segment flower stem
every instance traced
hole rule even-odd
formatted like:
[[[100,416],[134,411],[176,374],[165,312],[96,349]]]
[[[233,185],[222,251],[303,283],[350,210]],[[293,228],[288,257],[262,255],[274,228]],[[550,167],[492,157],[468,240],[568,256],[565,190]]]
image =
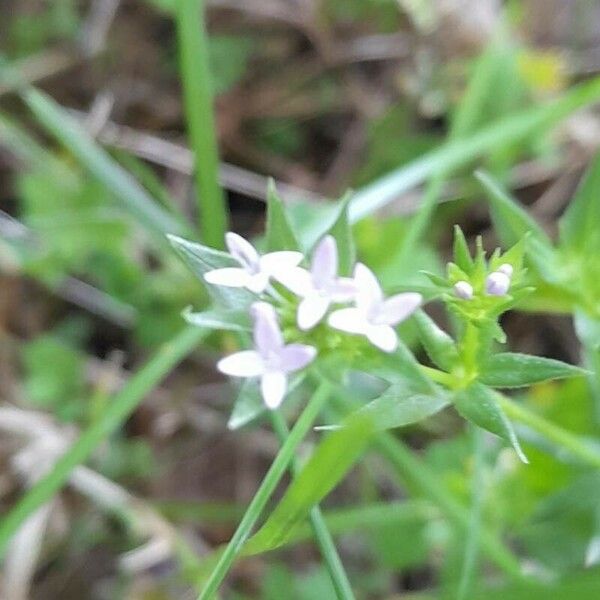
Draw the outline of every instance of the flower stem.
[[[248,507],[232,538],[221,555],[204,588],[199,595],[198,600],[208,600],[214,597],[220,585],[232,566],[235,559],[238,555],[276,487],[294,457],[296,449],[316,419],[331,391],[331,385],[327,382],[322,382],[304,409],[276,457]]]
[[[517,403],[505,396],[498,394],[498,400],[502,408],[508,416],[538,432],[548,439],[565,448],[585,462],[597,468],[600,468],[600,452],[578,437],[532,412],[522,405]]]
[[[338,598],[342,600],[354,600],[354,595],[347,575],[319,506],[315,505],[310,511],[309,518],[314,535],[328,570]],[[286,423],[279,411],[272,411],[272,419],[273,429],[283,445],[290,434]],[[295,457],[290,466],[290,471],[295,476],[300,469],[299,461]]]

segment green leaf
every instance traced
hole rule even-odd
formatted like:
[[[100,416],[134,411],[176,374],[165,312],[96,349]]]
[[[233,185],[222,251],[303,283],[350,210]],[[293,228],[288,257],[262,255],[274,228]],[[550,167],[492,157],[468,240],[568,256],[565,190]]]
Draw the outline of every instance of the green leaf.
[[[262,397],[258,380],[250,380],[243,381],[227,425],[230,430],[236,430],[252,422],[262,415],[266,413],[267,410]],[[304,380],[306,373],[302,372],[292,376],[289,382],[286,397],[286,405],[292,400],[291,395],[300,385]]]
[[[409,380],[394,382],[382,395],[365,406],[356,413],[369,416],[377,430],[383,430],[406,426],[421,421],[445,408],[450,403],[446,393],[435,386],[433,393],[424,393],[416,389]]]
[[[553,359],[517,353],[500,353],[492,356],[483,363],[480,375],[480,380],[487,385],[500,388],[513,388],[526,386],[545,381],[585,375],[586,371],[578,367]]]
[[[189,307],[183,311],[182,315],[189,324],[210,330],[222,330],[242,332],[248,332],[252,330],[251,320],[248,311],[230,310],[213,310],[193,313],[191,307]]]
[[[422,310],[419,310],[414,313],[414,321],[416,324],[419,338],[428,356],[436,366],[446,371],[450,371],[458,358],[458,352],[454,340],[444,331]]]
[[[510,443],[522,462],[529,463],[521,448],[512,424],[501,408],[496,398],[496,393],[488,387],[479,383],[475,383],[457,392],[454,397],[454,404],[458,412],[466,419],[478,426],[500,437]]]
[[[238,397],[235,402],[233,409],[227,424],[228,429],[235,430],[240,428],[253,421],[265,412],[266,408],[260,392],[259,385],[256,380],[246,380],[241,385]]]
[[[167,235],[173,247],[207,289],[214,301],[226,308],[239,309],[247,308],[255,298],[251,293],[244,289],[212,285],[207,284],[204,280],[204,274],[215,269],[229,267],[239,267],[238,263],[228,254],[200,244],[172,235]]]
[[[112,193],[118,198],[127,210],[150,230],[163,239],[164,234],[169,233],[181,234],[189,231],[183,220],[161,207],[139,184],[132,176],[118,165],[102,148],[98,146],[81,125],[48,96],[32,88],[28,88],[22,95],[25,101],[43,127],[53,135],[67,148],[72,152],[76,159]]]
[[[453,252],[454,262],[460,269],[466,273],[470,273],[473,267],[473,260],[470,253],[464,234],[459,226],[455,224],[454,229],[454,237]]]
[[[338,483],[364,452],[375,431],[374,425],[367,416],[355,414],[346,426],[329,434],[318,446],[314,453],[287,490],[282,499],[260,530],[248,541],[244,549],[244,555],[260,553],[276,548],[286,543],[302,525],[310,509],[321,501]]]
[[[356,250],[352,231],[348,216],[348,208],[351,197],[351,194],[347,194],[341,201],[340,209],[335,221],[331,227],[328,233],[335,238],[337,245],[339,257],[339,275],[350,275],[356,260]]]
[[[266,233],[267,251],[292,250],[299,250],[299,245],[285,210],[283,202],[277,192],[274,181],[270,178],[267,193],[267,212]]]
[[[584,249],[589,246],[590,240],[594,237],[597,242],[600,238],[598,230],[598,219],[600,215],[600,153],[598,153],[586,172],[571,202],[559,222],[560,240],[561,246],[577,249]]]

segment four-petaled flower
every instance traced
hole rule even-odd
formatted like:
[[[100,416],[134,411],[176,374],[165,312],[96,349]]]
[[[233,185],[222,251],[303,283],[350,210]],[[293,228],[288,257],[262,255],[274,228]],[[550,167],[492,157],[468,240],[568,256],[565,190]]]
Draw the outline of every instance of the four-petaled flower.
[[[274,277],[302,299],[298,307],[297,316],[297,324],[300,329],[305,331],[311,329],[321,321],[333,303],[346,302],[352,300],[356,292],[355,284],[351,278],[338,277],[338,251],[336,241],[331,235],[327,235],[317,245],[312,256],[312,263],[309,271],[300,267],[295,267],[286,271],[280,270]]]
[[[260,256],[253,246],[241,236],[232,232],[228,232],[225,237],[227,247],[233,258],[237,260],[241,267],[230,267],[216,269],[205,273],[204,278],[208,283],[231,287],[244,287],[256,294],[264,292],[268,285],[271,278],[281,271],[286,271],[297,266],[303,258],[301,252],[291,251],[281,251],[273,252]]]
[[[356,307],[339,309],[330,314],[328,322],[330,326],[343,331],[366,336],[370,342],[385,352],[393,352],[399,344],[397,334],[393,327],[405,319],[417,309],[423,300],[421,294],[412,292],[397,294],[385,300],[379,283],[372,271],[362,263],[355,265],[354,280],[357,287],[356,302]]]
[[[254,321],[253,334],[255,349],[242,351],[233,354],[220,360],[217,365],[218,369],[225,374],[238,377],[260,377],[262,396],[267,407],[272,410],[280,406],[287,388],[287,375],[304,367],[314,359],[317,353],[314,347],[302,344],[291,344],[285,345],[275,310],[271,305],[264,302],[258,302],[253,305],[251,310]]]

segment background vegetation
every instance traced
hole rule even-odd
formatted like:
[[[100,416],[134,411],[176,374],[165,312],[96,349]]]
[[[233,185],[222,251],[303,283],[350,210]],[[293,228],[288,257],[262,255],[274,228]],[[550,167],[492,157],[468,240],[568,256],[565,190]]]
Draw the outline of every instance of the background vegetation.
[[[356,190],[349,208],[359,258],[375,270],[387,290],[427,288],[421,269],[440,275],[452,252],[453,223],[461,224],[470,245],[480,233],[487,248],[514,243],[529,231],[528,277],[537,290],[502,320],[511,349],[587,366],[590,376],[536,385],[513,394],[539,421],[517,425],[529,466],[491,435],[479,437],[450,409],[419,424],[388,432],[367,449],[353,448],[361,458],[321,505],[357,598],[596,598],[600,593],[600,480],[599,475],[600,367],[600,163],[594,158],[600,141],[599,99],[600,8],[592,0],[261,0],[208,2],[203,36],[201,3],[191,0],[5,0],[0,7],[0,520],[1,598],[121,598],[138,599],[195,598],[194,584],[211,549],[229,540],[279,447],[266,419],[236,402],[236,390],[214,370],[215,358],[238,347],[234,336],[186,326],[181,311],[209,307],[207,292],[165,240],[168,232],[219,247],[229,211],[231,229],[253,239],[264,232],[267,176],[273,176],[300,238],[308,247],[347,189]],[[222,592],[225,598],[324,600],[337,597],[308,530],[300,527],[282,548],[238,560]],[[404,341],[423,359],[414,321],[401,328]],[[284,412],[291,422],[306,397],[300,389]],[[301,448],[307,457],[324,435],[313,431]],[[331,401],[322,419],[335,420],[336,403]],[[353,392],[360,401],[371,392],[354,384]],[[429,313],[450,330],[434,303]],[[578,207],[557,223],[575,196]],[[208,175],[218,167],[220,187]],[[477,167],[493,175],[474,178]]]

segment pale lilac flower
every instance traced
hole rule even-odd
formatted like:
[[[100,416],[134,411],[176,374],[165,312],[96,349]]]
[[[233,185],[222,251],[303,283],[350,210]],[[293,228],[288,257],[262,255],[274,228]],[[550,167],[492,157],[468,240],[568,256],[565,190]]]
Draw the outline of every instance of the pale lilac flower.
[[[508,277],[512,277],[513,271],[513,266],[507,263],[504,263],[498,267],[497,271],[503,273]]]
[[[336,241],[332,236],[328,235],[319,242],[312,256],[312,263],[309,271],[298,266],[287,271],[280,270],[275,276],[279,281],[302,299],[298,307],[297,318],[297,325],[302,330],[309,330],[319,323],[323,318],[332,304],[352,300],[356,292],[355,284],[351,278],[338,277],[338,251]]]
[[[237,377],[261,377],[261,392],[266,406],[272,410],[280,406],[287,389],[287,375],[304,367],[314,359],[317,352],[314,347],[302,344],[291,344],[285,345],[275,310],[271,305],[264,302],[257,302],[251,308],[254,320],[253,335],[255,349],[237,352],[218,361],[217,367],[222,373]]]
[[[204,278],[208,283],[231,287],[243,287],[255,293],[261,293],[267,288],[270,278],[280,271],[286,271],[298,265],[303,257],[300,252],[292,251],[281,251],[273,252],[260,256],[253,246],[241,236],[232,232],[228,232],[225,237],[227,247],[231,255],[242,266],[216,269],[205,273]]]
[[[454,286],[454,290],[457,297],[466,300],[471,300],[473,297],[473,288],[471,284],[466,281],[458,281]]]
[[[415,311],[422,302],[422,296],[418,293],[401,293],[385,299],[379,283],[372,271],[359,262],[354,269],[354,279],[357,287],[356,306],[352,308],[346,308],[334,311],[330,316],[328,322],[332,327],[347,332],[366,336],[370,342],[385,352],[392,352],[398,347],[398,338],[393,326],[397,325]]]
[[[487,294],[494,296],[503,296],[508,292],[510,285],[510,277],[506,275],[506,273],[499,271],[495,271],[487,276],[485,285]]]

